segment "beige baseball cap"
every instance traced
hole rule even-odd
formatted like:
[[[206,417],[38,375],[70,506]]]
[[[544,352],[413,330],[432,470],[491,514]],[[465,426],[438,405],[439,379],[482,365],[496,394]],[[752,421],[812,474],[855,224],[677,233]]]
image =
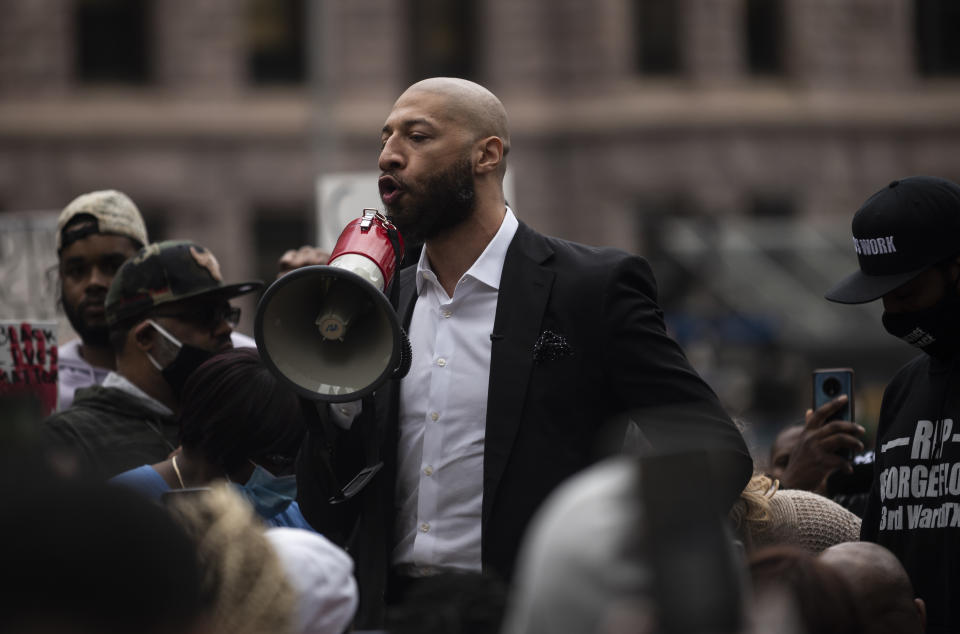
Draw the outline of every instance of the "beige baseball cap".
[[[69,243],[92,233],[111,234],[126,236],[139,243],[141,247],[149,243],[144,221],[137,207],[126,194],[115,190],[101,190],[80,195],[68,204],[60,214],[57,225],[56,246],[58,254]],[[75,217],[82,214],[91,215],[96,221],[96,227],[81,231],[74,235],[72,231],[68,232],[68,238],[64,239],[64,230]]]

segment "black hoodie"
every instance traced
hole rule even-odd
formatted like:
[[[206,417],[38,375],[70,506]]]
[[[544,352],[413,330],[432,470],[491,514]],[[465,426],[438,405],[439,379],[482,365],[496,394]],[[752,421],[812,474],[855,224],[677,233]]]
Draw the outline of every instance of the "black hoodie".
[[[923,354],[903,367],[885,389],[878,426],[874,478],[862,525],[861,540],[879,543],[897,555],[908,572],[917,595],[926,602],[928,613],[928,633],[960,632],[960,361],[943,362]]]
[[[119,389],[97,385],[77,390],[72,406],[49,417],[40,424],[39,439],[43,448],[56,452],[66,451],[75,456],[83,473],[104,480],[132,468],[163,461],[177,445],[178,427],[174,415],[166,416],[155,411],[146,400]]]

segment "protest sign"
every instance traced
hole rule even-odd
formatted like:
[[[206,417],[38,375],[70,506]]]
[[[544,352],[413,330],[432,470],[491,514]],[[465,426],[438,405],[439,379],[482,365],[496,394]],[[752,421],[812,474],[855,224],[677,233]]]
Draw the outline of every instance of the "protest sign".
[[[51,414],[57,408],[57,322],[53,320],[0,320],[0,399],[15,398],[19,399],[30,398],[38,403],[44,416]]]

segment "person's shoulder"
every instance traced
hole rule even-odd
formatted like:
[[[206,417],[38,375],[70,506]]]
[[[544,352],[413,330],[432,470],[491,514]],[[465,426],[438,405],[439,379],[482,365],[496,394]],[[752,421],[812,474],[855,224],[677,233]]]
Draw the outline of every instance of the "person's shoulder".
[[[130,469],[110,478],[108,482],[116,484],[121,483],[125,483],[149,479],[162,478],[158,472],[150,465],[145,464],[131,469]]]
[[[79,439],[93,437],[100,434],[113,418],[110,414],[110,410],[104,406],[104,402],[96,392],[105,388],[95,385],[90,387],[77,390],[74,400],[70,406],[52,414],[38,423],[38,432],[41,443],[47,444],[74,443]]]
[[[80,355],[80,344],[81,342],[79,338],[75,338],[57,346],[57,360],[60,365],[65,365],[88,367],[92,367]]]
[[[615,247],[589,245],[553,236],[541,234],[521,223],[516,239],[519,250],[542,266],[557,273],[561,283],[571,282],[598,290],[603,289],[614,280],[627,276],[652,281],[653,275],[648,263],[644,258]]]
[[[136,400],[135,396],[115,387],[108,387],[101,385],[93,385],[76,390],[74,404],[64,412],[72,410],[99,410],[108,409],[119,404]]]
[[[921,353],[910,360],[900,367],[894,376],[894,380],[900,377],[906,377],[917,373],[930,371],[931,367],[931,357],[925,353]]]
[[[297,502],[293,501],[282,511],[267,520],[268,525],[279,528],[293,528],[316,532],[303,515]]]
[[[151,499],[159,500],[164,492],[171,489],[160,474],[151,465],[143,465],[123,472],[109,479],[108,482],[113,485],[122,486],[140,493]]]
[[[46,419],[44,423],[51,426],[78,424],[91,422],[100,424],[121,417],[137,418],[147,411],[140,399],[117,388],[98,385],[92,385],[76,391],[74,400],[71,406],[55,413]]]
[[[93,385],[77,389],[74,395],[74,400],[70,406],[52,414],[44,420],[44,424],[55,425],[69,424],[74,421],[91,417],[96,417],[103,410],[104,400],[102,392],[108,389],[98,385]]]
[[[919,381],[927,381],[931,370],[931,359],[929,355],[922,353],[900,367],[888,383],[884,391],[884,400],[889,400],[894,398],[902,391],[906,389],[908,390]]]

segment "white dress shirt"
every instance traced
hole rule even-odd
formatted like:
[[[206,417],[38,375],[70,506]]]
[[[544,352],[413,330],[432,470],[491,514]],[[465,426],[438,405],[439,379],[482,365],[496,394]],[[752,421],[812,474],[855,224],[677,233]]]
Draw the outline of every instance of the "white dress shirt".
[[[492,334],[505,255],[519,224],[509,207],[500,228],[473,266],[458,280],[452,297],[448,296],[431,269],[425,251],[420,256],[416,277],[418,295],[408,332],[413,351],[413,362],[409,373],[401,383],[396,494],[397,516],[393,564],[401,566],[406,574],[428,574],[438,569],[481,570],[481,515],[483,495],[483,461]]]

